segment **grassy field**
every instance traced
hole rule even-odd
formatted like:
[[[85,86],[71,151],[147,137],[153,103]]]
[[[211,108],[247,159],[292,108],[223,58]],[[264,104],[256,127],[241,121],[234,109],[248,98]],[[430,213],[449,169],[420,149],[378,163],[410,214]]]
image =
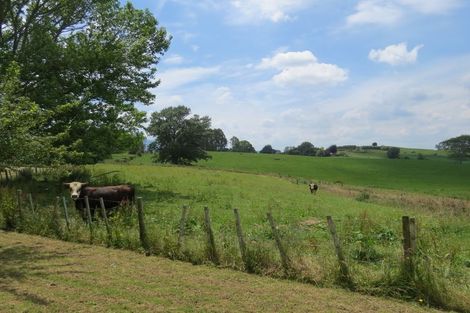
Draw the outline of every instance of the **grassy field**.
[[[443,157],[441,151],[438,157],[433,157],[433,153],[439,153],[432,150],[407,149],[403,154],[408,155],[415,155],[420,152],[428,159],[420,160],[415,158],[390,160],[384,157],[385,152],[375,150],[359,153],[360,157],[332,157],[328,158],[282,155],[274,155],[224,152],[211,152],[212,159],[207,161],[201,161],[196,165],[201,168],[230,170],[254,173],[298,177],[310,180],[338,183],[351,186],[373,188],[380,188],[466,199],[470,201],[470,161],[461,164]],[[141,157],[137,157],[129,161],[128,164],[152,165],[151,155],[146,154]],[[115,159],[119,160],[129,156],[117,155]]]
[[[16,233],[0,232],[0,312],[185,312],[355,312],[359,313],[376,312],[401,312],[406,313],[439,312],[413,304],[361,295],[336,289],[318,288],[309,285],[246,274],[230,270],[219,270],[212,267],[192,265],[157,257],[146,257],[137,253],[69,243]]]
[[[408,189],[430,192],[429,185],[407,181],[407,174],[400,175],[394,162],[410,162],[439,164],[451,168],[458,165],[448,161],[339,158],[314,158],[289,156],[218,153],[203,166],[180,167],[156,165],[150,162],[150,155],[132,159],[127,163],[113,161],[88,167],[93,171],[92,184],[133,183],[137,188],[137,194],[143,197],[147,224],[153,252],[158,255],[199,264],[209,264],[203,218],[204,205],[210,208],[220,262],[220,266],[275,277],[285,277],[266,215],[268,211],[272,212],[291,260],[291,278],[325,287],[338,286],[338,271],[336,258],[324,218],[331,214],[335,220],[356,289],[364,293],[397,297],[415,302],[430,303],[464,311],[470,308],[470,205],[466,201],[409,193]],[[42,213],[47,215],[56,195],[68,195],[59,182],[55,183],[48,182],[22,183],[23,192],[33,191],[41,209],[28,220],[25,231],[74,241],[87,242],[89,233],[85,225],[76,215],[70,233],[64,233],[63,220],[57,229],[48,218],[40,217]],[[401,278],[402,243],[401,238],[401,215],[416,216],[419,228],[419,252],[418,273],[412,286]],[[117,215],[112,219],[114,247],[141,251],[138,235],[135,211],[128,215]],[[324,184],[317,195],[310,195],[305,184],[287,176],[308,177],[308,168],[315,168],[317,172],[343,174],[347,186]],[[403,182],[405,187],[397,192],[378,189],[364,189],[351,193],[352,181],[358,181],[358,188],[380,176],[362,177],[360,171],[370,171],[369,162],[376,165],[377,171],[384,166],[395,170],[387,173],[383,188]],[[234,224],[233,209],[238,207],[249,250],[250,268],[246,267],[241,260]],[[185,226],[184,248],[180,252],[177,245],[179,221],[183,204],[191,208]],[[106,241],[104,226],[98,219],[95,226],[95,243],[104,245]],[[446,188],[461,186],[450,178],[457,176],[455,168],[453,173],[441,174]],[[0,195],[12,194],[2,198],[14,209],[14,195],[7,189],[0,189]],[[425,179],[438,178],[439,173],[419,173]],[[433,200],[442,201],[439,206],[418,205]],[[346,172],[339,171],[334,164],[349,168]],[[0,225],[5,224],[5,214],[0,215]],[[217,164],[225,166],[227,170],[217,169]],[[385,194],[390,201],[379,201]],[[46,231],[50,226],[57,231]],[[468,169],[468,165],[464,163],[461,168]],[[274,169],[273,165],[285,164]],[[409,170],[419,172],[411,166]],[[57,173],[49,177],[60,177]]]

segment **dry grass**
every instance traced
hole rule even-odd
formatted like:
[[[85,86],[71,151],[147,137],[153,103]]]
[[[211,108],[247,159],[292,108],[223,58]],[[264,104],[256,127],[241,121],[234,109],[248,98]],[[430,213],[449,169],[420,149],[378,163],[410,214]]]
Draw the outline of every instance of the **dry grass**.
[[[21,234],[0,232],[0,312],[7,312],[199,312],[439,312],[418,305],[356,294],[337,289],[316,288],[309,285],[263,277],[222,269],[204,266],[193,266],[189,264],[156,257],[148,257],[132,252],[70,243]]]
[[[420,210],[426,212],[431,212],[438,215],[441,214],[444,216],[470,216],[470,201],[468,200],[446,197],[406,192],[373,188],[362,188],[347,186],[342,186],[339,184],[322,183],[321,189],[326,191],[343,197],[358,198],[364,193],[369,195],[367,201],[381,205],[390,206],[412,210]]]

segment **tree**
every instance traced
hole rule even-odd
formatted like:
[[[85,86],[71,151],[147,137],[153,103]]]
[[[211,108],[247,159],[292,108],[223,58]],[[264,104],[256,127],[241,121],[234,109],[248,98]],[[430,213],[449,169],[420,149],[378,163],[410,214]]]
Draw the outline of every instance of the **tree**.
[[[112,153],[121,134],[138,132],[145,120],[145,113],[135,109],[134,103],[151,104],[154,98],[151,89],[159,85],[159,81],[155,79],[156,67],[160,57],[168,48],[171,39],[148,10],[137,10],[129,3],[121,6],[119,0],[32,0],[12,1],[1,1],[0,10],[0,77],[4,76],[9,65],[14,61],[18,63],[20,68],[21,95],[27,95],[47,117],[37,129],[46,131],[53,138],[52,145],[63,150],[66,161],[76,163],[97,162]]]
[[[337,149],[338,150],[336,145],[331,145],[331,146],[326,149],[326,150],[329,156],[330,155],[335,155],[337,153]]]
[[[223,131],[219,128],[216,129],[209,129],[208,132],[205,137],[204,149],[208,151],[224,151],[226,148],[227,144],[227,140]]]
[[[236,136],[234,136],[230,139],[231,149],[233,152],[235,148],[236,150],[238,146],[240,141],[239,140]]]
[[[256,151],[250,142],[246,140],[242,140],[240,141],[237,137],[233,136],[230,140],[231,144],[231,151],[235,152],[239,152],[256,153]]]
[[[378,143],[377,145],[377,142],[373,142],[372,145],[372,147],[377,147]]]
[[[260,153],[267,154],[272,154],[276,153],[276,150],[271,147],[273,146],[269,145],[265,145],[260,151]]]
[[[450,152],[449,157],[453,158],[461,162],[466,158],[470,156],[470,135],[462,135],[460,136],[451,138],[441,142],[435,147],[439,150],[446,150]]]
[[[205,136],[210,128],[211,124],[210,118],[206,116],[201,117],[197,115],[190,116],[190,109],[184,106],[169,107],[157,112],[152,113],[149,127],[147,129],[148,133],[156,138],[155,144],[152,144],[152,148],[157,150],[158,154],[156,160],[163,163],[169,162],[175,164],[189,164],[192,162],[196,162],[201,159],[205,160],[210,158],[204,150]]]
[[[39,109],[39,106],[26,97],[21,95],[21,88],[19,78],[19,67],[16,62],[12,62],[6,72],[0,83],[0,163],[0,167],[13,166],[31,165],[35,164],[46,165],[60,161],[60,151],[52,148],[51,145],[52,137],[46,136],[40,132],[39,127],[47,117],[45,113]]]
[[[297,148],[298,151],[300,155],[313,156],[315,156],[318,149],[314,147],[314,146],[312,143],[308,142],[302,142]]]
[[[400,148],[396,147],[389,147],[386,154],[389,159],[398,159],[400,156]]]

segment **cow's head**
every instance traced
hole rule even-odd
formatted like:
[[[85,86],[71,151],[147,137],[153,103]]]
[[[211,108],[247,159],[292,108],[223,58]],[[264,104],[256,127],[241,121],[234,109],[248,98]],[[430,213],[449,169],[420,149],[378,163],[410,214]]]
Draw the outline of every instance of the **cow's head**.
[[[71,197],[73,200],[77,200],[79,197],[82,187],[84,187],[89,184],[87,183],[75,182],[72,182],[68,183],[64,183],[65,186],[69,187],[70,193],[71,193]]]

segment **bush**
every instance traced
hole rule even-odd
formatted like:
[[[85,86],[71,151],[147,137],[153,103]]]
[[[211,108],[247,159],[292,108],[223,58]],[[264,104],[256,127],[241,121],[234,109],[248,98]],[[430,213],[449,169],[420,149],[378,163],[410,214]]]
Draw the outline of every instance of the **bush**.
[[[77,166],[65,165],[63,166],[48,168],[41,173],[45,181],[62,182],[66,182],[77,181],[86,182],[90,181],[92,175],[90,170],[83,166]]]
[[[390,159],[398,159],[400,156],[400,148],[396,147],[390,147],[387,151],[387,157]]]

